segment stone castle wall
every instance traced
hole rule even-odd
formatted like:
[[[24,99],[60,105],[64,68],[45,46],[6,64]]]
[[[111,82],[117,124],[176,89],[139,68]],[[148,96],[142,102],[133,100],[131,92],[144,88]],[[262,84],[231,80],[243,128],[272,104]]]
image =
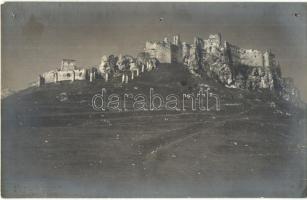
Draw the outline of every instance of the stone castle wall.
[[[74,81],[74,71],[57,71],[57,81]]]
[[[232,64],[236,65],[240,65],[255,66],[260,67],[264,66],[264,63],[263,54],[261,51],[257,50],[247,49],[243,49],[230,44],[228,46],[230,53]]]
[[[76,63],[75,60],[69,59],[63,59],[62,61],[60,70],[63,71],[69,71],[74,70],[78,67],[76,67]]]
[[[185,57],[189,57],[190,55],[190,53],[191,45],[188,44],[184,42],[183,44],[182,42],[182,57],[184,58]]]
[[[181,45],[177,46],[175,45],[171,45],[171,62],[174,63],[182,63],[183,59],[183,56],[182,49]]]
[[[205,40],[204,41],[204,49],[208,49],[209,51],[215,48],[219,48],[221,45],[221,41],[222,39],[221,34],[211,34],[210,36],[209,34],[209,39]]]
[[[274,66],[279,64],[277,63],[276,62],[275,57],[276,56],[269,51],[266,51],[263,55],[264,62],[264,66],[267,67],[269,67]]]
[[[56,74],[56,72],[54,71],[51,71],[43,73],[42,78],[44,79],[44,83],[51,83],[55,82]]]
[[[161,63],[184,63],[191,73],[199,76],[201,71],[205,72],[209,77],[214,78],[227,87],[234,88],[239,88],[252,90],[265,89],[280,91],[281,95],[286,99],[294,98],[299,95],[291,80],[282,78],[279,65],[275,58],[275,55],[268,51],[263,52],[258,50],[244,49],[228,43],[227,41],[222,42],[222,38],[221,34],[211,34],[207,40],[195,36],[193,44],[181,42],[179,34],[174,36],[171,43],[167,38],[160,42],[153,42],[147,41],[144,49],[145,53],[148,53],[150,58],[157,60]],[[87,80],[87,69],[78,69],[75,64],[75,60],[63,59],[60,70],[50,71],[45,73],[39,77],[39,83],[49,83],[61,81]]]
[[[209,39],[204,40],[196,36],[192,45],[184,44],[182,48],[183,54],[188,57],[184,63],[193,74],[197,74],[197,71],[202,70],[209,76],[218,80],[227,87],[235,88],[239,88],[251,90],[264,89],[276,90],[280,85],[281,76],[279,64],[275,61],[275,55],[269,51],[263,52],[258,50],[244,49],[228,43],[227,41],[222,42],[222,36],[218,34],[209,35]]]
[[[159,43],[147,41],[146,44],[145,48],[145,52],[149,54],[151,58],[155,58],[159,60],[159,62],[164,63],[171,63],[172,59],[171,53],[171,49],[169,45],[166,43]]]
[[[48,72],[43,73],[39,80],[40,83],[38,84],[41,85],[43,83],[54,83],[62,81],[69,81],[82,80],[86,80],[86,69],[78,69],[75,65],[74,61],[72,60],[63,60],[62,63],[61,68],[57,70],[53,70]]]
[[[168,39],[169,38],[163,38],[165,39],[161,42],[153,42],[147,41],[145,45],[145,52],[149,54],[151,58],[155,58],[159,60],[160,63],[181,63],[183,62],[184,54],[187,55],[189,50],[187,45],[183,46],[181,43],[179,35],[175,35],[173,38],[173,42],[171,44]],[[185,51],[183,54],[183,47]]]
[[[76,69],[75,71],[74,69],[75,79],[76,80],[86,80],[86,69]]]

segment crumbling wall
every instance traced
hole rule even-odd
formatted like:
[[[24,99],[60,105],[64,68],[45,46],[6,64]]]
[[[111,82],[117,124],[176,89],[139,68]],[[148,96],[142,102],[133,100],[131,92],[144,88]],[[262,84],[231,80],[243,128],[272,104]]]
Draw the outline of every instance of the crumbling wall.
[[[173,36],[173,43],[171,45],[171,50],[172,62],[175,63],[182,63],[183,61],[183,46],[180,39],[180,35],[177,35]]]
[[[191,46],[188,44],[184,42],[183,44],[182,42],[182,54],[183,58],[188,57],[190,56],[190,52]]]
[[[75,71],[74,69],[75,79],[76,80],[86,80],[86,69],[76,69]]]
[[[162,42],[153,42],[147,41],[145,46],[143,58],[138,58],[137,62],[143,73],[146,66],[148,70],[153,67],[150,60],[156,59],[161,63],[183,63],[193,75],[198,76],[204,72],[210,77],[227,87],[234,88],[239,88],[251,90],[264,89],[274,90],[276,92],[287,101],[293,101],[299,98],[298,90],[295,87],[291,79],[282,78],[279,64],[275,59],[275,55],[268,51],[263,53],[259,50],[245,49],[238,47],[227,42],[222,43],[222,38],[221,34],[211,34],[206,41],[196,36],[192,45],[182,42],[179,35],[175,35],[171,43],[169,42],[168,38],[164,38]],[[86,70],[77,68],[74,60],[64,59],[60,70],[47,72],[39,77],[39,85],[46,83],[61,81],[65,81],[84,80],[88,79],[92,81],[99,76],[97,69]],[[99,68],[100,73],[105,72],[106,63],[108,63],[108,58],[104,56]],[[125,66],[121,62],[117,61],[117,67]],[[139,70],[132,64],[131,64],[130,70]],[[134,57],[129,57],[129,63],[133,63]],[[125,69],[119,69],[125,72]]]
[[[275,77],[280,77],[274,71],[274,69],[271,64],[274,57],[268,54],[268,59],[270,59],[270,67],[264,67],[264,56],[262,52],[257,50],[246,50],[230,44],[226,42],[222,43],[220,34],[213,34],[215,35],[210,35],[208,40],[203,40],[200,38],[194,38],[194,44],[190,47],[189,55],[188,64],[189,68],[193,69],[197,69],[196,65],[200,66],[200,69],[204,70],[209,77],[216,79],[227,87],[234,87],[253,90],[260,89],[268,89],[273,90],[276,83]]]
[[[61,71],[65,71],[72,70],[76,69],[76,65],[75,60],[69,59],[63,59],[61,65]]]
[[[191,49],[191,56],[195,58],[195,61],[199,66],[201,68],[203,64],[204,50],[204,40],[202,38],[196,37],[194,39],[194,43]]]
[[[219,33],[217,34],[213,34],[209,35],[209,39],[205,40],[203,40],[203,46],[202,48],[206,54],[215,54],[216,56],[220,56],[221,48],[221,34]],[[195,41],[194,42],[195,44]]]
[[[167,47],[162,46],[158,46],[157,50],[156,51],[156,58],[160,61],[158,62],[165,63],[171,63],[171,49]]]
[[[266,67],[271,67],[276,65],[277,63],[275,61],[275,55],[270,52],[271,51],[266,51],[263,55],[263,59],[265,60],[263,60],[265,68]]]
[[[182,46],[180,45],[176,46],[178,45],[171,45],[171,62],[174,63],[182,63],[183,61],[182,50]]]
[[[271,70],[267,69],[266,69],[263,67],[249,67],[249,71],[247,75],[246,86],[246,88],[251,90],[262,89],[268,89],[272,90],[274,87],[274,83]]]
[[[204,39],[204,44],[205,48],[212,47],[220,47],[221,45],[221,40],[222,38],[220,33],[216,34],[211,34],[209,35],[209,39],[205,40]]]
[[[74,81],[75,79],[75,75],[74,71],[57,71],[58,79],[58,81],[68,81],[66,80]]]
[[[54,71],[51,71],[43,73],[42,78],[43,76],[44,82],[45,83],[51,83],[55,82],[56,78],[56,72]]]
[[[162,42],[155,42],[147,41],[145,45],[145,52],[149,54],[151,58],[155,58],[159,60],[160,63],[182,63],[183,61],[183,46],[180,40],[180,36],[176,34],[173,38],[173,42],[171,44],[166,36]],[[185,50],[187,50],[187,46],[185,46]]]
[[[159,43],[147,41],[146,44],[145,48],[145,52],[149,54],[151,58],[155,58],[159,60],[160,63],[171,63],[172,59],[171,52],[171,48],[169,43]]]
[[[180,35],[177,35],[173,36],[173,45],[180,46],[181,44]]]
[[[263,54],[261,51],[257,50],[248,49],[243,49],[230,44],[228,47],[229,47],[230,54],[232,63],[234,65],[238,65],[257,66],[264,66],[263,55]]]
[[[292,103],[294,105],[305,108],[305,104],[301,99],[299,90],[295,86],[293,78],[287,77],[280,77],[280,88],[278,89],[279,93],[280,96],[285,100]]]

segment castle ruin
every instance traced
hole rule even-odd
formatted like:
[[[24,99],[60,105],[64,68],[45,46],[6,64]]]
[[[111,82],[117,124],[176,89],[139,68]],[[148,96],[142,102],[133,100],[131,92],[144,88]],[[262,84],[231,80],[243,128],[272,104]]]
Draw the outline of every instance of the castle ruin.
[[[172,42],[169,42],[169,41],[167,37],[161,42],[155,42],[147,41],[145,47],[144,51],[149,54],[151,58],[155,58],[159,60],[160,63],[182,63],[182,50],[183,50],[179,35],[175,35]]]
[[[197,71],[202,70],[206,72],[210,76],[214,76],[228,87],[253,89],[262,88],[268,88],[272,90],[279,83],[276,83],[276,79],[281,75],[279,65],[275,59],[275,55],[269,51],[264,52],[257,50],[240,48],[226,41],[222,42],[222,35],[220,33],[209,35],[209,38],[205,40],[196,36],[192,45],[185,42],[181,42],[179,35],[175,35],[171,44],[166,37],[162,42],[146,42],[145,50],[151,57],[156,58],[162,63],[182,63],[187,66],[193,74],[197,74]]]
[[[61,65],[59,69],[46,72],[39,76],[39,80],[38,84],[41,85],[48,83],[55,83],[63,81],[72,81],[72,82],[76,80],[86,80],[86,69],[81,69],[76,66],[75,60],[67,59],[63,59]]]
[[[298,92],[293,85],[293,82],[286,78],[282,78],[280,66],[275,56],[270,50],[262,51],[258,50],[241,48],[222,40],[222,35],[218,33],[216,34],[210,34],[208,39],[203,39],[199,37],[195,37],[192,44],[181,41],[180,35],[173,36],[171,43],[166,36],[162,41],[151,42],[153,41],[147,41],[141,57],[134,58],[127,55],[124,58],[112,55],[103,57],[101,63],[97,68],[87,69],[77,67],[74,60],[68,59],[63,59],[60,69],[47,72],[39,76],[38,86],[48,83],[54,83],[64,81],[87,80],[91,82],[98,78],[103,79],[107,82],[111,78],[122,76],[122,83],[126,83],[130,80],[133,79],[146,71],[150,71],[156,68],[157,63],[180,64],[186,66],[193,75],[198,76],[205,74],[229,88],[236,88],[252,90],[263,89],[267,89],[279,93],[287,99],[292,99],[293,96],[299,96]]]

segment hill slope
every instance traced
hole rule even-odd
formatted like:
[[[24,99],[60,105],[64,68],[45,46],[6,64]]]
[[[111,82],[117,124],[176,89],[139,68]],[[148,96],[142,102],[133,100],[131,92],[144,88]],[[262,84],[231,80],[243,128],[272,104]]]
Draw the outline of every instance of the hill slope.
[[[200,78],[191,76],[182,65],[161,65],[159,69],[146,73],[125,85],[121,84],[119,78],[106,83],[104,81],[49,84],[39,88],[30,88],[10,96],[2,101],[2,193],[8,197],[54,197],[59,196],[64,197],[221,197],[264,196],[295,197],[303,195],[306,186],[305,143],[306,145],[305,117],[303,112],[294,108],[265,91],[247,92],[243,90],[226,88],[204,76]],[[100,92],[102,88],[106,88],[108,94],[115,93],[143,93],[148,94],[150,87],[163,96],[173,93],[177,94],[197,92],[200,83],[208,85],[214,93],[218,94],[221,100],[221,111],[175,111],[160,111],[116,112],[112,111],[104,112],[94,111],[91,105],[92,96]]]

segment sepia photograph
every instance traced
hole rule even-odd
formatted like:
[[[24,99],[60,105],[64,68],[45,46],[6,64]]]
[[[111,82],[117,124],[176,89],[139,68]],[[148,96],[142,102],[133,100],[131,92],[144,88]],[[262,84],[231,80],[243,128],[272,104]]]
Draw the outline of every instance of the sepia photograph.
[[[302,198],[307,196],[307,120],[307,2],[89,2],[42,2],[12,2],[1,3],[1,197],[6,198],[260,198]]]

